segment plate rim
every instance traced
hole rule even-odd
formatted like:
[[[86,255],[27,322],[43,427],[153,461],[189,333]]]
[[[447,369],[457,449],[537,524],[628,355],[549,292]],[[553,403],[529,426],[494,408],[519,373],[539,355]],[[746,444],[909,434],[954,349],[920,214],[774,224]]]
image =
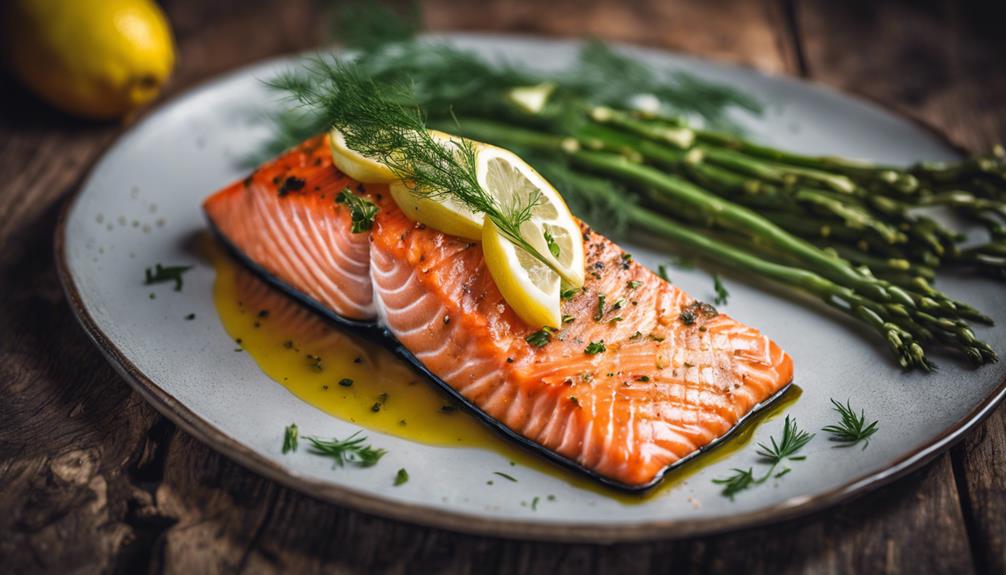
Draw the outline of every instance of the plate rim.
[[[108,153],[127,136],[191,96],[256,67],[293,57],[293,53],[258,60],[209,78],[159,104],[121,134],[92,161],[79,185],[64,199],[54,233],[53,251],[58,279],[72,311],[91,341],[125,381],[162,415],[224,457],[251,471],[307,496],[346,508],[416,525],[478,535],[513,539],[578,543],[617,543],[693,537],[778,523],[823,510],[875,490],[923,467],[962,439],[964,434],[980,423],[1006,398],[1006,378],[970,412],[928,443],[900,457],[885,468],[863,474],[828,491],[812,496],[797,496],[762,509],[717,518],[657,521],[651,520],[630,524],[540,522],[495,518],[401,502],[300,475],[268,459],[199,416],[144,374],[100,329],[82,299],[70,269],[65,246],[68,219],[87,184]],[[765,72],[749,67],[637,44],[612,41],[613,45],[667,54],[780,81],[852,100],[913,123],[955,151],[961,149],[944,131],[898,109],[806,79]],[[557,43],[577,42],[573,39],[521,34],[447,32],[432,37],[449,39],[455,37],[545,41]]]

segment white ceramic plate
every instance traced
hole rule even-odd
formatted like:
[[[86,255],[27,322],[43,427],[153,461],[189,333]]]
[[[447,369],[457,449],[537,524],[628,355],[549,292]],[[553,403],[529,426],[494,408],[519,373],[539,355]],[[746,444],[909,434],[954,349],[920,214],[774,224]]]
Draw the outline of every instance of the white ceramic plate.
[[[199,203],[210,193],[245,174],[238,162],[266,137],[265,128],[248,122],[246,111],[275,104],[260,81],[291,65],[291,60],[277,60],[243,69],[203,85],[157,110],[123,136],[98,163],[68,209],[58,231],[58,260],[68,297],[86,329],[130,383],[158,409],[210,445],[256,471],[305,492],[349,506],[410,521],[466,531],[521,537],[600,541],[682,536],[772,521],[817,509],[889,480],[931,459],[994,407],[1003,394],[1005,363],[972,370],[949,358],[937,357],[942,369],[934,375],[901,373],[878,340],[837,316],[727,276],[732,296],[725,311],[771,336],[793,356],[803,396],[789,411],[806,429],[817,430],[834,420],[828,398],[849,399],[880,419],[880,430],[867,448],[837,450],[821,435],[805,449],[808,458],[783,479],[727,500],[710,480],[755,463],[754,449],[746,449],[708,467],[643,504],[631,505],[570,485],[563,477],[510,466],[498,453],[483,450],[433,447],[371,432],[370,440],[390,452],[376,468],[333,470],[329,460],[303,453],[280,455],[282,430],[291,420],[319,435],[344,437],[358,428],[305,404],[262,374],[249,355],[233,353],[233,343],[217,320],[211,295],[214,271],[204,264],[186,275],[184,292],[151,300],[141,282],[144,268],[156,262],[192,262],[186,242],[206,227]],[[840,154],[893,163],[953,158],[955,153],[931,134],[876,107],[817,86],[656,51],[625,48],[655,66],[681,69],[745,89],[770,105],[763,118],[738,118],[756,137],[771,144],[805,152]],[[475,35],[450,36],[456,44],[546,70],[571,63],[579,46],[573,42]],[[941,277],[939,286],[1006,323],[1006,290],[990,281]],[[707,271],[675,271],[673,280],[698,298],[711,298],[711,283]],[[628,245],[639,260],[653,267],[666,260],[668,254]],[[992,327],[977,334],[1002,352],[1006,349],[1006,330]],[[502,469],[519,479],[486,487],[488,472]],[[392,487],[388,476],[402,466],[414,477],[402,487]],[[773,420],[755,431],[759,442],[778,432],[781,422]],[[527,501],[547,493],[556,497],[532,510]],[[197,321],[182,320],[194,311]]]

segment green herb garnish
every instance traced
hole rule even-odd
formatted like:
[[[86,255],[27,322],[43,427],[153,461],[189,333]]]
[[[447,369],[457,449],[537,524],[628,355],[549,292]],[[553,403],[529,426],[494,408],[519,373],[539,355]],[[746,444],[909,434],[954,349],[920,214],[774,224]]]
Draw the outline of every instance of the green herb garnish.
[[[774,466],[786,459],[792,459],[798,451],[812,439],[814,435],[798,428],[795,420],[787,416],[785,420],[783,434],[781,440],[777,442],[774,437],[770,437],[770,446],[759,442],[757,454]]]
[[[397,487],[409,481],[409,475],[405,468],[400,468],[397,472],[393,484]]]
[[[713,483],[723,486],[721,494],[732,500],[737,493],[761,484],[773,477],[779,478],[790,472],[788,466],[776,473],[777,467],[787,461],[798,461],[806,458],[796,453],[813,439],[814,435],[799,429],[795,420],[787,416],[784,423],[782,438],[778,442],[774,437],[770,437],[770,444],[759,443],[757,454],[763,462],[771,465],[765,474],[760,477],[754,477],[753,468],[743,469],[734,468],[732,475],[719,479],[713,479]]]
[[[604,340],[600,340],[595,342],[593,341],[588,344],[584,349],[584,353],[590,355],[595,355],[606,351]]]
[[[844,405],[831,398],[834,411],[840,415],[841,419],[838,424],[826,426],[821,430],[831,435],[830,440],[844,444],[837,447],[850,447],[864,441],[863,449],[869,446],[869,439],[878,429],[878,421],[866,424],[865,413],[861,410],[858,417],[848,401]]]
[[[606,296],[602,294],[598,296],[598,300],[596,309],[593,318],[596,321],[601,321],[605,313]]]
[[[383,449],[377,449],[365,444],[367,438],[359,436],[362,431],[358,431],[343,440],[334,439],[326,440],[315,437],[305,437],[312,444],[311,453],[333,458],[334,466],[341,467],[348,463],[360,467],[370,467],[376,464],[387,452]]]
[[[194,266],[163,266],[158,262],[153,269],[149,268],[145,269],[145,278],[144,285],[149,285],[170,282],[175,282],[174,291],[181,291],[183,286],[183,274],[192,269]]]
[[[359,233],[371,230],[373,226],[374,219],[379,210],[377,206],[368,200],[351,192],[349,188],[345,188],[336,198],[336,203],[345,204],[350,209],[351,217],[351,229],[352,233]]]
[[[503,472],[495,471],[493,473],[508,480],[513,482],[517,482],[518,480],[512,476]]]
[[[636,289],[642,285],[642,281],[632,280],[626,283],[626,287],[629,289]]]
[[[658,276],[665,281],[669,282],[671,281],[668,275],[667,271],[667,267],[663,264],[659,264],[657,272]]]
[[[724,305],[728,303],[729,293],[723,284],[719,275],[715,273],[713,277],[714,284],[714,288],[716,295],[714,302],[717,305]]]
[[[581,290],[577,288],[569,288],[561,291],[560,295],[561,299],[565,300],[569,300]]]
[[[721,495],[729,498],[733,500],[736,494],[762,482],[767,479],[768,475],[759,480],[754,479],[753,468],[749,468],[745,470],[733,468],[733,474],[725,478],[712,480],[714,484],[722,485]]]
[[[532,346],[538,348],[544,347],[546,345],[551,342],[551,335],[555,330],[546,326],[526,337],[525,341]]]
[[[282,449],[282,453],[285,454],[296,451],[298,446],[298,429],[297,424],[293,423],[285,428]]]

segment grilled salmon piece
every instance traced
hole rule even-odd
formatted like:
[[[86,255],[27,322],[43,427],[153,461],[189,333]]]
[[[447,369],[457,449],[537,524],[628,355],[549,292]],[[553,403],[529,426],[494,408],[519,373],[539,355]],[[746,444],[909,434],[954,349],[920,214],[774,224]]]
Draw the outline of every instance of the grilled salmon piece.
[[[343,317],[356,320],[374,319],[373,292],[369,275],[369,239],[367,234],[351,234],[351,215],[346,207],[334,201],[344,188],[363,190],[362,186],[334,169],[326,137],[316,137],[259,168],[248,177],[218,192],[204,203],[204,210],[220,234],[266,272],[308,295],[324,307]]]
[[[566,321],[557,333],[529,338],[539,330],[523,323],[504,301],[486,267],[480,244],[441,233],[407,219],[381,187],[367,186],[366,193],[380,208],[370,233],[351,234],[348,213],[331,198],[350,183],[319,152],[324,140],[313,140],[257,171],[250,185],[236,183],[208,199],[205,208],[216,230],[238,251],[280,281],[341,316],[359,319],[373,317],[427,370],[484,414],[514,433],[609,482],[636,489],[654,484],[667,468],[728,433],[744,416],[785,387],[792,379],[792,359],[765,335],[694,299],[640,265],[608,239],[582,225],[587,271],[585,287],[561,305]],[[322,255],[331,250],[321,242],[332,241],[354,266],[330,264]],[[295,190],[282,189],[288,177],[302,178],[306,183]],[[367,269],[365,282],[357,272]]]

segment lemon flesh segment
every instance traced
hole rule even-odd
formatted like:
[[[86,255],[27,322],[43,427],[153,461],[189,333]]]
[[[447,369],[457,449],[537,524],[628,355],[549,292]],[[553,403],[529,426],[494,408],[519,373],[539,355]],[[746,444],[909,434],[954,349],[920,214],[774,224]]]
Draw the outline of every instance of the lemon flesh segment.
[[[517,206],[526,206],[536,197],[536,203],[531,209],[531,216],[520,228],[521,238],[530,244],[542,257],[546,258],[565,283],[574,288],[582,287],[585,279],[583,242],[580,228],[560,195],[548,182],[529,165],[512,152],[495,146],[483,145],[478,148],[477,165],[479,184],[494,198],[504,211]],[[536,259],[531,255],[525,252],[528,258]]]
[[[484,224],[482,232],[482,242],[484,259],[497,287],[508,304],[521,319],[530,326],[539,327],[545,326],[556,327],[561,326],[560,297],[560,277],[546,265],[508,240],[488,218]]]
[[[336,128],[329,131],[329,141],[333,162],[339,170],[358,182],[368,184],[386,184],[399,180],[398,176],[386,165],[375,159],[366,156],[350,148],[346,144],[344,134]]]

